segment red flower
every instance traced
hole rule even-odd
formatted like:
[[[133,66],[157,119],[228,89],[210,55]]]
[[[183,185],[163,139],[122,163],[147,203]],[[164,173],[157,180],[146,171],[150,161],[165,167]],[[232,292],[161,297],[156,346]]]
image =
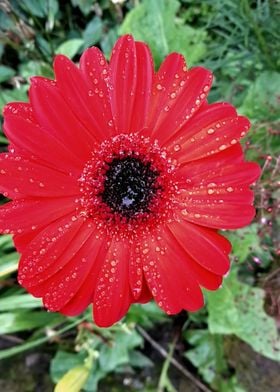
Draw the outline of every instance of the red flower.
[[[21,254],[18,277],[19,283],[35,296],[43,298],[44,305],[50,310],[72,316],[79,314],[92,302],[95,322],[100,326],[109,326],[123,317],[132,303],[149,301],[153,297],[161,308],[170,315],[185,309],[193,312],[204,306],[201,286],[211,290],[217,290],[229,268],[230,243],[216,230],[239,228],[251,222],[256,212],[252,206],[253,194],[248,186],[259,177],[259,168],[255,163],[245,162],[239,140],[249,130],[249,121],[236,113],[234,107],[227,103],[208,104],[206,100],[213,76],[206,68],[198,67],[188,70],[181,54],[171,53],[155,73],[149,48],[143,43],[134,41],[131,36],[123,36],[116,42],[109,65],[97,47],[86,50],[81,58],[79,68],[64,56],[58,55],[54,61],[55,80],[38,77],[33,78],[29,94],[31,103],[9,103],[4,110],[4,130],[10,142],[9,152],[0,155],[0,191],[12,200],[0,208],[0,228],[2,232],[14,234],[15,245]]]

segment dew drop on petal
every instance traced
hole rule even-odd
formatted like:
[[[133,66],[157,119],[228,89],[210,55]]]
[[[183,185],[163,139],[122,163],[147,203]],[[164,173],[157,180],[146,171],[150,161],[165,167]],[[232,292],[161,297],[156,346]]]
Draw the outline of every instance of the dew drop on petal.
[[[209,135],[214,133],[216,131],[212,128],[211,128],[207,130],[207,132]]]
[[[181,147],[179,144],[176,144],[174,147],[174,151],[176,152],[180,151]]]

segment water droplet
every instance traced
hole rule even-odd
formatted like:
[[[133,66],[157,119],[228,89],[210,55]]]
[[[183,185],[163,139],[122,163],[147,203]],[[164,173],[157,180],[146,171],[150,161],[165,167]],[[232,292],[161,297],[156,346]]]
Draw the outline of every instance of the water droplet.
[[[176,97],[176,93],[174,92],[173,91],[170,95],[171,99],[177,98]]]
[[[207,130],[207,132],[209,135],[214,133],[216,131],[212,128],[211,128]]]
[[[167,106],[165,106],[164,111],[167,112],[171,109],[170,108],[167,104]]]
[[[143,250],[143,254],[147,254],[149,251],[149,249],[147,248]]]
[[[89,90],[88,93],[89,96],[93,96],[94,94],[93,90]]]
[[[188,215],[188,211],[185,209],[184,208],[181,212],[182,215],[187,216]]]
[[[236,139],[232,139],[230,143],[233,145],[237,143],[237,140]]]
[[[208,191],[208,194],[213,194],[215,191],[212,189],[208,189],[207,193]]]
[[[198,213],[197,213],[195,214],[194,215],[195,218],[200,218],[202,216]]]
[[[227,192],[232,192],[235,190],[231,187],[228,187],[226,188]]]
[[[225,145],[221,145],[219,148],[220,151],[224,150],[228,147]]]
[[[179,144],[176,144],[174,147],[174,151],[176,152],[180,151],[181,147]]]
[[[156,86],[157,90],[161,91],[163,88],[161,84],[159,82]]]

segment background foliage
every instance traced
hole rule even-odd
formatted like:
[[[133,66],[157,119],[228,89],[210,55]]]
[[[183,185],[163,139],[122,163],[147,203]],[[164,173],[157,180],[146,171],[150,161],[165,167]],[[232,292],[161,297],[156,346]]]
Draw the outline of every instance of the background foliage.
[[[169,319],[152,303],[143,306],[134,305],[124,320],[111,328],[104,330],[92,325],[90,310],[78,318],[67,318],[42,310],[40,301],[26,294],[16,283],[18,256],[13,247],[11,237],[4,235],[0,237],[0,357],[0,391],[51,391],[56,384],[55,392],[100,391],[186,391],[211,390],[224,392],[265,391],[280,391],[280,343],[278,334],[280,295],[280,271],[279,266],[280,244],[279,222],[280,148],[279,128],[280,118],[280,32],[279,27],[280,3],[272,0],[126,0],[73,0],[69,1],[49,0],[0,0],[0,110],[8,101],[27,100],[28,80],[33,75],[52,77],[52,58],[57,53],[64,53],[75,61],[87,46],[98,45],[108,56],[118,35],[132,32],[136,39],[145,41],[151,46],[157,68],[168,52],[177,51],[187,56],[188,65],[200,64],[214,70],[215,82],[209,101],[228,100],[252,120],[252,130],[244,144],[247,158],[258,161],[263,169],[262,179],[255,185],[257,216],[252,226],[233,232],[226,233],[233,245],[232,270],[219,292],[206,293],[206,308],[195,314],[184,313]],[[5,151],[8,142],[0,132],[0,150]]]

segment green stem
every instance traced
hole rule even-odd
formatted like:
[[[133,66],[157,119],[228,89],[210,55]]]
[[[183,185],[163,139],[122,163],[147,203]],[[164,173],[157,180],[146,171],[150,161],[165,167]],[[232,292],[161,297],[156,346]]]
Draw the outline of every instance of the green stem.
[[[177,337],[175,337],[171,345],[167,356],[164,362],[161,373],[158,385],[158,392],[163,392],[165,388],[170,392],[176,392],[169,379],[168,375],[168,371],[174,351],[177,340]]]
[[[7,349],[0,352],[0,360],[6,358],[10,357],[31,349],[49,341],[50,337],[49,336],[45,336],[43,337],[33,341],[22,344],[18,346]],[[55,336],[60,335],[73,328],[77,325],[81,323],[85,318],[84,316],[84,318],[77,320],[76,320],[70,324],[59,330],[54,332],[52,337]]]

